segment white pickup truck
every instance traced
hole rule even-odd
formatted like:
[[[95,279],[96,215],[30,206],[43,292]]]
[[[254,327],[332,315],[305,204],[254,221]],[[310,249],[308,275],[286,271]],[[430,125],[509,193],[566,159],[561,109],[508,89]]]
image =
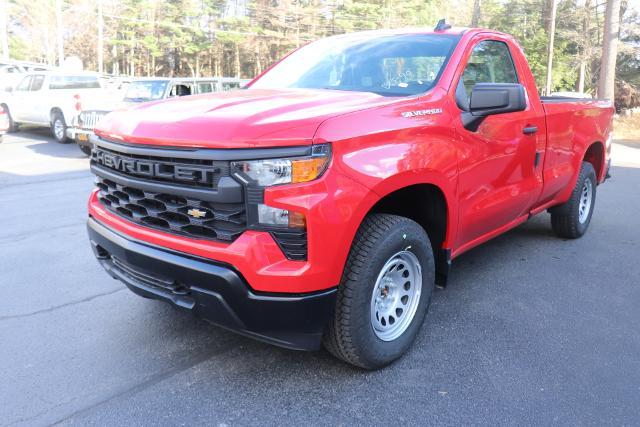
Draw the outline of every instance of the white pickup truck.
[[[7,112],[11,130],[15,131],[20,124],[25,124],[51,127],[53,135],[57,142],[64,143],[71,142],[68,127],[80,111],[81,107],[80,100],[104,96],[98,74],[82,73],[33,72],[25,75],[15,88],[0,95],[0,105]]]
[[[124,108],[140,103],[175,97],[233,90],[240,88],[251,80],[246,79],[230,78],[226,77],[182,78],[154,78],[148,77],[133,80],[128,86],[124,98],[116,100],[112,97],[110,100],[105,98],[94,98],[89,102],[82,101],[82,110],[75,118],[67,132],[67,136],[75,139],[81,151],[86,155],[90,155],[92,147],[90,140],[94,128],[103,117],[113,110]]]

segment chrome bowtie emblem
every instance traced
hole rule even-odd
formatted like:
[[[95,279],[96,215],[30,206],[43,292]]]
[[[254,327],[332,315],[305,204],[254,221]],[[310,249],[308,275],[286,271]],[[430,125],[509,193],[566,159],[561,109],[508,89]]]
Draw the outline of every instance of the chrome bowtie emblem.
[[[189,209],[187,212],[187,214],[195,218],[202,218],[206,216],[206,212],[198,209],[196,208],[192,208],[194,209]]]

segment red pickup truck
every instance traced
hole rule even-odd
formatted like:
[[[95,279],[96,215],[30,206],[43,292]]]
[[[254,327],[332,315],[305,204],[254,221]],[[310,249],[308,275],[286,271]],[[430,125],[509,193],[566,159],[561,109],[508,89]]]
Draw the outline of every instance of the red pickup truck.
[[[577,238],[585,233],[593,214],[597,187],[608,174],[612,102],[540,97],[523,52],[511,35],[480,29],[456,29],[440,24],[434,31],[375,31],[336,36],[309,44],[291,53],[241,90],[154,102],[110,114],[96,127],[91,164],[97,187],[90,196],[88,230],[95,254],[108,273],[142,296],[168,301],[218,325],[270,343],[294,349],[315,350],[323,344],[333,355],[362,368],[377,369],[397,359],[409,348],[426,316],[435,284],[445,284],[453,258],[548,209],[554,231],[563,238]]]

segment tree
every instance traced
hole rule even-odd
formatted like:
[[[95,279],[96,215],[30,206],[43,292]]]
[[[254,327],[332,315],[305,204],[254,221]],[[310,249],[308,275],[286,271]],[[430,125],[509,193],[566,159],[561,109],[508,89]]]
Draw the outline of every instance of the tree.
[[[617,46],[620,28],[620,12],[621,0],[607,0],[605,14],[605,18],[602,53],[598,90],[598,96],[602,98],[614,99],[615,71],[617,52]]]
[[[56,0],[55,5],[56,29],[56,38],[58,61],[58,65],[62,66],[65,58],[64,53],[63,32],[62,7],[62,0]]]
[[[474,0],[472,19],[471,23],[471,27],[478,27],[479,25],[480,18],[481,14],[481,0]]]

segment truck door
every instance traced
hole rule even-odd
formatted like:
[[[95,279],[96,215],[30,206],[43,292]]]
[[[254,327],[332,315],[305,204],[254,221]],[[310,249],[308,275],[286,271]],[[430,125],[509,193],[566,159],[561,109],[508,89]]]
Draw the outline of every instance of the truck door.
[[[11,103],[9,107],[13,120],[18,122],[25,121],[29,121],[28,117],[29,111],[28,104],[29,92],[32,79],[31,75],[24,77],[18,84],[13,91]]]
[[[544,146],[545,125],[543,112],[532,103],[529,94],[526,111],[487,116],[476,131],[466,130],[460,121],[455,121],[460,138],[459,175],[459,224],[456,244],[460,246],[486,236],[526,215],[539,196],[542,186],[541,176],[542,164],[538,151]],[[477,83],[519,83],[528,86],[520,77],[523,73],[522,64],[514,60],[508,44],[504,41],[489,39],[480,40],[474,43],[456,87],[456,102],[461,111],[467,108],[472,88]]]
[[[48,102],[47,97],[48,91],[44,90],[45,75],[39,74],[33,76],[30,87],[29,94],[29,121],[45,125],[49,125],[50,121],[48,107],[50,103]]]

